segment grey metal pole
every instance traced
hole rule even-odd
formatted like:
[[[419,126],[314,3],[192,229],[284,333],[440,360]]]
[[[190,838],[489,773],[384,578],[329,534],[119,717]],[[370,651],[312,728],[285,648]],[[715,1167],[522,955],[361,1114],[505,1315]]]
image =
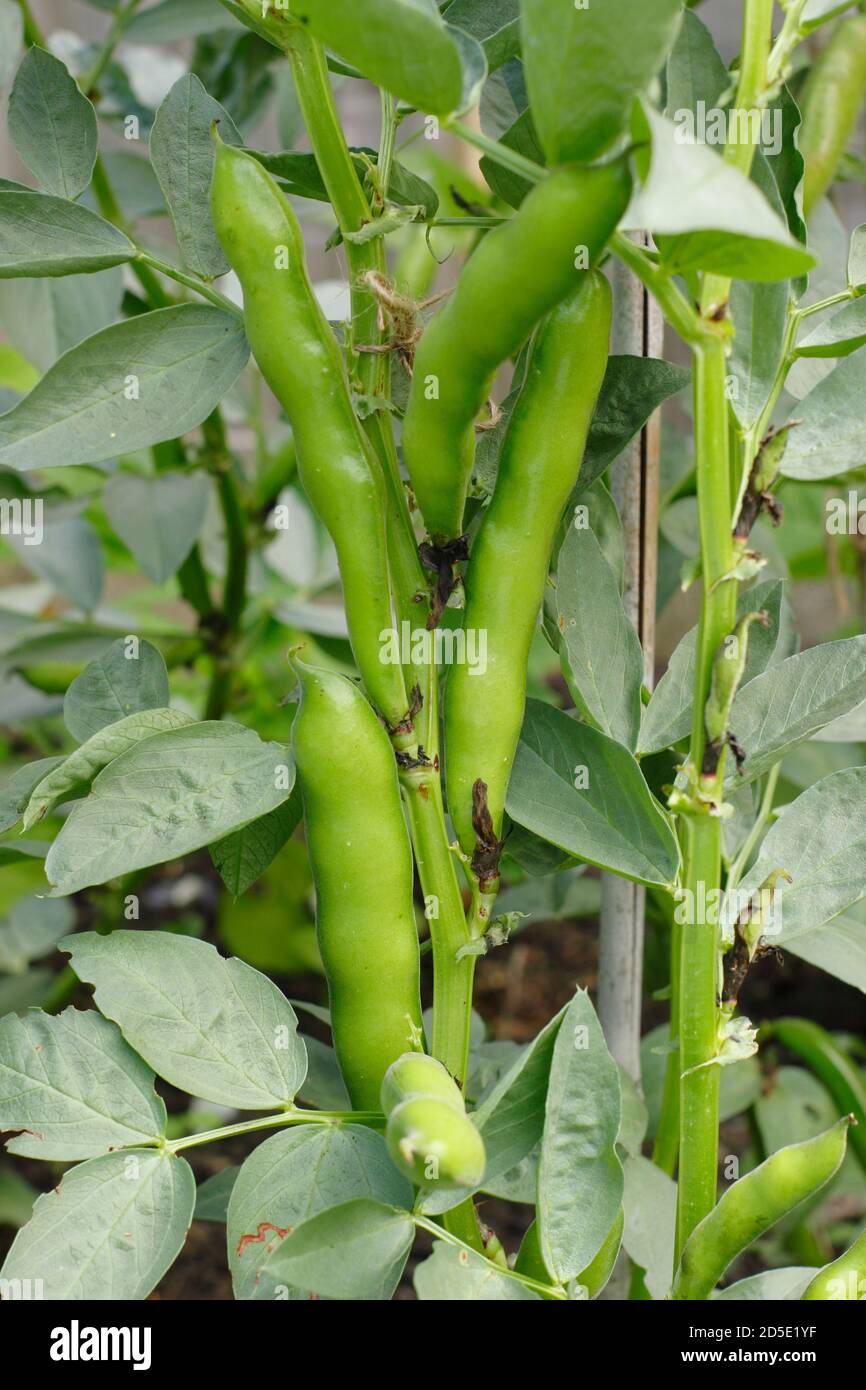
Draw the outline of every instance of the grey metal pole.
[[[660,418],[656,415],[611,470],[612,491],[623,522],[625,563],[623,603],[643,645],[645,685],[652,689],[654,666],[660,443]],[[640,1042],[645,898],[645,888],[607,873],[602,876],[602,900],[598,997],[600,1018],[611,1053],[635,1081],[640,1079],[639,1046]],[[618,261],[611,270],[615,307],[612,352],[659,358],[662,353],[664,326],[659,309],[640,284]]]

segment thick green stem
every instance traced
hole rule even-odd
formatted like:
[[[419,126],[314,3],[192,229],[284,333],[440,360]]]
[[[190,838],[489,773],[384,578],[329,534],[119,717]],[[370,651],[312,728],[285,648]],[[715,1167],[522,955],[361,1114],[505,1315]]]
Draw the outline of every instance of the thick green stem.
[[[102,158],[98,156],[93,169],[92,184],[93,190],[100,212],[110,222],[128,235],[128,228],[107,176]],[[151,308],[159,308],[168,306],[173,302],[162,287],[158,277],[144,259],[139,256],[130,262],[130,269],[137,279]]]
[[[710,688],[713,661],[724,639],[732,630],[736,613],[737,584],[732,574],[734,562],[732,499],[730,481],[730,447],[728,403],[726,393],[726,357],[723,341],[707,345],[693,354],[693,378],[696,472],[703,583],[696,670],[690,759],[696,775],[700,775],[705,745],[705,707]]]
[[[335,106],[324,50],[304,25],[291,22],[285,25],[286,52],[290,63],[303,119],[340,230],[344,237],[359,230],[373,220],[373,214],[351,158]],[[376,302],[363,280],[368,271],[382,271],[384,267],[384,245],[381,237],[365,243],[343,241],[349,269],[354,343],[377,344],[380,338]],[[373,354],[360,354],[356,369],[364,390],[375,392],[380,367]]]
[[[686,853],[685,886],[689,911],[681,936],[679,1016],[680,1114],[680,1145],[676,1250],[677,1261],[692,1230],[715,1207],[717,1187],[719,1066],[714,1062],[717,1054],[719,943],[718,925],[711,910],[704,910],[708,896],[720,883],[721,859],[721,823],[718,817],[702,814],[688,820],[685,829]]]
[[[680,1148],[677,1237],[677,1254],[697,1224],[716,1205],[719,1072],[715,1060],[717,1053],[719,945],[718,917],[706,904],[713,904],[721,881],[721,820],[709,805],[699,802],[683,817],[685,916],[681,935],[677,1009],[679,1027],[680,1107]],[[737,585],[731,574],[734,561],[732,530],[728,402],[726,396],[726,361],[723,341],[706,345],[693,354],[696,471],[703,575],[703,585],[696,665],[690,763],[693,786],[701,776],[706,742],[705,713],[715,655],[735,623]],[[725,758],[723,752],[718,767],[718,786],[723,783]]]
[[[670,954],[671,964],[669,1037],[671,1048],[666,1059],[665,1078],[658,1124],[652,1155],[653,1162],[671,1177],[676,1171],[679,1148],[680,1076],[679,1036],[680,976],[682,945],[682,929],[676,911],[672,917]]]
[[[432,1052],[463,1087],[467,1074],[471,1008],[475,958],[470,954],[458,960],[459,952],[470,943],[453,853],[446,838],[441,782],[437,769],[430,765],[403,770],[401,774],[415,854],[430,925],[434,966],[434,995]]]
[[[761,109],[766,103],[769,93],[767,76],[771,45],[774,0],[743,0],[742,39],[738,83],[735,107],[737,112],[746,113]],[[705,314],[716,313],[719,307],[727,303],[730,292],[731,281],[723,276],[705,275],[702,286],[701,307]],[[745,176],[750,174],[756,147],[749,141],[735,137],[726,144],[724,155],[725,161]]]

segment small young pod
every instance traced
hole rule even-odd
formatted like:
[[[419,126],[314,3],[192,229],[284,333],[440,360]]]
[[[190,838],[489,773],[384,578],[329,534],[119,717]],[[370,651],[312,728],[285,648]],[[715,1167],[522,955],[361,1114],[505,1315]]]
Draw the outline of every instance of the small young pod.
[[[394,1163],[417,1186],[434,1185],[440,1188],[466,1188],[475,1191],[482,1181],[486,1162],[483,1140],[469,1117],[450,1101],[435,1096],[412,1097],[398,1104],[387,1119],[386,1142]]]
[[[397,1105],[410,1098],[427,1096],[441,1099],[453,1105],[462,1112],[465,1108],[462,1093],[446,1068],[434,1058],[422,1053],[414,1052],[404,1054],[391,1064],[383,1079],[380,1096],[381,1109],[387,1117]]]

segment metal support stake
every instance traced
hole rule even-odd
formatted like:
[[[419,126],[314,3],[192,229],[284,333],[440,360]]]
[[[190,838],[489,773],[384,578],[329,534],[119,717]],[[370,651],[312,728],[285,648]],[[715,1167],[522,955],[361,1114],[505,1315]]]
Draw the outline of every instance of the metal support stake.
[[[624,605],[642,643],[645,686],[652,689],[654,668],[660,444],[660,418],[658,412],[611,470],[612,490],[624,527]],[[598,998],[600,1018],[611,1053],[635,1081],[640,1081],[640,1043],[645,895],[644,887],[610,874],[603,874]],[[617,261],[612,268],[615,310],[613,353],[649,357],[662,356],[664,327],[657,305],[631,273]]]

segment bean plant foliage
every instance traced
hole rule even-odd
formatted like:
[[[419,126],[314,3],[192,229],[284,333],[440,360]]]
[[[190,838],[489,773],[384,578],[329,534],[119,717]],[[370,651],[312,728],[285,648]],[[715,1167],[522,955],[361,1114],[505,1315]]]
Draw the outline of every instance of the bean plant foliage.
[[[756,958],[776,982],[789,954],[832,977],[857,1001],[866,990],[866,636],[862,635],[866,228],[842,225],[866,178],[851,141],[866,92],[866,18],[858,6],[811,0],[741,0],[742,52],[728,67],[696,5],[675,0],[206,0],[89,0],[87,34],[43,33],[26,0],[0,0],[0,68],[15,177],[0,179],[0,728],[7,766],[0,793],[0,1224],[8,1226],[2,1298],[146,1300],[182,1253],[193,1219],[225,1227],[227,1266],[237,1300],[389,1300],[421,1234],[427,1243],[411,1274],[420,1301],[866,1298],[866,1081],[861,1040],[740,1001]],[[640,1037],[640,991],[628,1024],[572,977],[528,1042],[499,1039],[472,1009],[475,967],[538,922],[590,920],[618,878],[646,905],[647,951],[630,947],[657,1025]],[[637,563],[671,643],[666,668],[653,676],[652,628],[634,605],[635,545],[624,470],[659,453],[658,528],[651,508]],[[635,291],[667,323],[666,356],[628,338]],[[378,142],[350,144],[338,114],[348,93],[381,116]],[[753,1140],[718,1181],[719,1123],[737,1116]],[[511,1209],[522,1239],[481,1220],[490,1197]],[[602,912],[602,969],[616,927]],[[820,634],[805,597],[822,593]]]

